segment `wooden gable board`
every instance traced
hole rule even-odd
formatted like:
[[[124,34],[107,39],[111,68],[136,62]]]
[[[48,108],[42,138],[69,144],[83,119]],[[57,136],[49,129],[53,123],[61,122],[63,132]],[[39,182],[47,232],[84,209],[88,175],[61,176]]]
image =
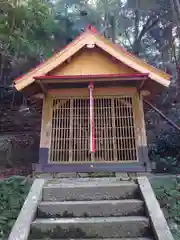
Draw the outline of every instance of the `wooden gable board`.
[[[48,75],[53,76],[73,76],[86,75],[84,76],[91,75],[103,75],[108,74],[106,75],[119,74],[129,74],[138,73],[137,71],[132,68],[129,67],[123,63],[113,58],[100,49],[94,48],[92,49],[84,49],[77,54],[73,57],[72,57],[70,61],[63,64],[59,66],[55,69],[48,73]]]
[[[34,77],[45,75],[64,63],[67,60],[82,49],[82,48],[93,44],[109,54],[113,57],[126,65],[131,68],[140,73],[149,73],[149,77],[160,84],[165,86],[169,86],[170,82],[170,76],[164,72],[158,69],[153,67],[129,53],[119,46],[116,45],[111,42],[103,37],[99,34],[91,31],[92,30],[87,30],[68,45],[62,50],[51,57],[34,69],[16,80],[15,81],[15,86],[17,90],[22,90],[35,81]]]

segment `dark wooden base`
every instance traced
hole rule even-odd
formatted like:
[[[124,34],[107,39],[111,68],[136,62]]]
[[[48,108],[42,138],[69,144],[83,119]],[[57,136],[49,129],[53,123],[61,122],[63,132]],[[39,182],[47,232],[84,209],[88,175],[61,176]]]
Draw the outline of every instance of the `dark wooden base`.
[[[40,148],[39,155],[39,164],[36,164],[34,171],[42,173],[42,172],[51,173],[71,173],[75,172],[79,173],[98,172],[128,172],[149,172],[150,170],[143,162],[127,163],[94,163],[92,162],[80,164],[71,164],[73,163],[65,164],[52,164],[48,163],[48,148]]]
[[[113,163],[100,163],[98,164],[90,163],[88,164],[36,164],[36,168],[35,171],[38,172],[52,172],[57,173],[57,172],[61,173],[80,172],[78,173],[95,172],[144,172],[146,171],[145,167],[137,163],[127,163],[129,164],[122,163],[116,164],[118,163],[111,164]]]

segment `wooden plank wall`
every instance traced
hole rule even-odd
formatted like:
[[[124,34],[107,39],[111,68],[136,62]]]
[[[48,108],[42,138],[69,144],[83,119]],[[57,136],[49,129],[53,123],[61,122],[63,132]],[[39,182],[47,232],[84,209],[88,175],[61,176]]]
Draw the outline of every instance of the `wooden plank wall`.
[[[113,58],[109,55],[95,49],[93,50],[88,49],[84,49],[84,50],[74,56],[67,62],[66,62],[49,73],[49,75],[74,75],[72,76],[79,75],[84,75],[103,74],[117,74],[138,73],[135,70],[122,63],[121,63]]]

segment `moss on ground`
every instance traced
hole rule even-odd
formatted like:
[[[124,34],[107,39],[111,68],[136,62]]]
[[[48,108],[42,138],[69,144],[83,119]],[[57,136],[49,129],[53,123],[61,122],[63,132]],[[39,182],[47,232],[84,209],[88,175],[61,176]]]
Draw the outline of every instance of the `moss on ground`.
[[[174,237],[175,240],[179,240],[180,238],[180,178],[176,177],[177,176],[172,177],[172,176],[169,177],[165,176],[167,177],[153,178],[151,181],[151,183],[156,195],[162,209],[167,220]]]
[[[22,177],[18,177],[14,176],[2,181],[0,181],[0,239],[8,239],[8,237],[12,227],[14,224],[17,218],[25,199],[29,191],[31,185],[28,181],[28,179]]]

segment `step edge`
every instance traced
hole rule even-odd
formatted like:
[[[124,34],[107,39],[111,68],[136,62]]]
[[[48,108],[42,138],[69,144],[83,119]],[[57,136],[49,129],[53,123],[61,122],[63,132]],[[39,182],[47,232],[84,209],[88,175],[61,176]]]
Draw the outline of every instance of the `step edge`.
[[[103,240],[154,240],[151,238],[105,238]],[[101,238],[102,239],[97,238],[97,239],[92,238],[82,239],[72,238],[68,240],[101,240],[103,239]],[[52,239],[49,238],[48,240],[66,240],[68,239],[54,239],[50,238]],[[32,239],[35,240],[44,240],[42,239]]]
[[[118,204],[129,203],[129,204],[133,203],[137,203],[144,204],[144,201],[140,199],[121,199],[117,200],[89,200],[85,201],[87,200],[77,201],[44,201],[40,202],[39,206],[38,207],[42,206],[53,205],[79,205],[77,204],[81,205],[86,204],[92,205],[97,204],[109,204],[113,205],[114,204]]]
[[[59,183],[45,184],[43,188],[43,189],[50,188],[73,188],[71,187],[79,188],[84,187],[82,188],[89,187],[110,187],[114,186],[115,188],[115,186],[120,187],[137,187],[137,188],[139,187],[138,184],[134,183],[112,183],[114,182],[106,183],[101,182],[99,183],[88,182],[86,183]]]
[[[141,222],[139,221],[144,221],[148,223],[150,223],[149,219],[147,217],[143,216],[121,216],[119,217],[93,217],[83,218],[79,217],[71,218],[36,218],[32,223],[33,225],[37,223],[52,223],[50,224],[63,223],[67,224],[72,223],[94,223],[95,220],[97,224],[97,220],[99,220],[98,223],[109,222],[127,222],[136,221]]]
[[[63,185],[55,186],[45,186],[44,185],[43,190],[50,189],[60,189],[58,188],[65,189],[72,189],[77,188],[75,189],[82,188],[102,188],[117,187],[121,188],[128,187],[128,188],[130,187],[136,189],[138,189],[138,185],[120,185],[118,184],[108,185],[101,184],[96,186],[94,185],[85,185],[87,186],[81,185],[71,185],[63,186],[65,185],[61,186]]]

